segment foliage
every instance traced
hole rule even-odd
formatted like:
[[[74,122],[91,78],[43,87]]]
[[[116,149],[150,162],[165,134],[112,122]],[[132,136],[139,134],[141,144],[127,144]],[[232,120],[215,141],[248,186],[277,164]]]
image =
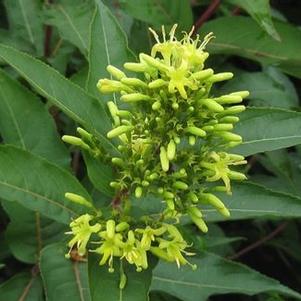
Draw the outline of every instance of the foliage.
[[[0,5],[0,263],[0,300],[107,300],[152,301],[183,300],[276,300],[301,299],[300,258],[301,176],[301,116],[299,103],[301,70],[300,48],[301,33],[295,12],[301,9],[300,3],[262,0],[246,1],[233,0],[217,1],[60,0],[52,1],[29,0],[25,1],[5,0]],[[133,97],[154,97],[161,102],[162,95],[142,86],[152,81],[163,86],[170,80],[167,69],[149,56],[153,44],[158,43],[148,30],[149,25],[159,33],[163,24],[168,33],[176,22],[179,28],[176,38],[188,46],[190,39],[182,40],[181,30],[189,32],[194,22],[202,40],[210,31],[216,36],[205,47],[210,55],[203,66],[192,67],[188,72],[209,72],[202,80],[209,81],[214,68],[216,74],[234,74],[234,79],[210,86],[210,98],[219,109],[234,91],[249,90],[250,95],[244,92],[246,110],[240,114],[231,139],[242,137],[242,143],[232,143],[231,153],[247,156],[248,165],[239,167],[236,178],[247,175],[248,181],[231,183],[232,194],[216,191],[211,184],[196,192],[194,181],[202,183],[216,175],[209,169],[204,174],[194,172],[192,163],[185,166],[188,180],[172,180],[176,170],[169,171],[169,164],[184,165],[197,153],[197,162],[207,166],[227,157],[222,153],[208,155],[200,145],[203,140],[200,128],[208,129],[208,146],[219,132],[205,123],[204,116],[171,135],[169,123],[177,109],[177,99],[200,98],[197,110],[214,119],[217,114],[198,93],[201,83],[177,82],[165,88],[169,98],[176,100],[169,110],[165,103],[132,104]],[[107,260],[110,253],[94,243],[99,231],[103,241],[125,237],[131,242],[133,224],[141,229],[134,234],[141,240],[150,230],[149,241],[155,236],[159,245],[167,244],[160,236],[178,238],[170,254],[153,247],[154,256],[149,254],[147,267],[136,255],[145,256],[145,248],[122,254],[130,264],[117,258],[108,266],[99,266],[99,255],[92,253],[86,254],[86,249],[97,249]],[[148,119],[160,113],[163,120],[158,134],[150,137],[149,160],[145,164],[153,169],[155,184],[136,180],[141,168],[130,148],[118,161],[123,142],[117,138],[127,125],[137,138],[146,117],[140,112],[147,112]],[[203,196],[209,193],[224,203],[225,207],[216,206],[223,216],[202,199],[201,212],[195,213],[195,204],[189,201],[188,192]],[[127,201],[121,209],[132,211],[119,219],[117,207],[124,196],[117,193],[126,188]],[[167,220],[152,229],[150,221],[164,211]],[[209,233],[201,233],[194,224],[201,225],[195,214],[207,223]],[[168,188],[175,195],[152,193],[160,185]],[[146,78],[134,73],[147,61],[148,67]],[[123,79],[124,62],[136,62],[141,64],[126,65],[131,82]],[[179,256],[186,247],[195,255],[186,259]],[[188,266],[178,266],[161,258],[181,263],[190,263],[196,270]],[[185,102],[180,102],[180,111],[190,111]],[[70,223],[75,238],[65,235]],[[229,123],[219,137],[228,137]],[[171,225],[171,219],[181,217],[179,224]],[[100,94],[97,88],[98,79],[101,92],[110,91],[114,94]],[[132,178],[123,181],[123,172],[128,172]],[[97,224],[90,217],[102,215]],[[178,146],[176,133],[185,143]],[[134,117],[120,116],[129,110]],[[228,193],[230,183],[223,177]],[[226,151],[224,142],[217,145]],[[117,75],[117,81],[112,81],[111,75]],[[202,221],[201,229],[208,229]],[[133,88],[139,82],[142,88]]]

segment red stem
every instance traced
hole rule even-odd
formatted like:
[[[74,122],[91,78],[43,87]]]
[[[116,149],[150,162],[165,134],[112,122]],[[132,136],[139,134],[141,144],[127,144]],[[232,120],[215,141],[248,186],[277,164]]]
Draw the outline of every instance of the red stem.
[[[220,4],[220,0],[212,0],[211,4],[209,5],[205,11],[199,18],[195,23],[194,26],[194,34],[198,31],[201,26],[213,15],[218,8]]]

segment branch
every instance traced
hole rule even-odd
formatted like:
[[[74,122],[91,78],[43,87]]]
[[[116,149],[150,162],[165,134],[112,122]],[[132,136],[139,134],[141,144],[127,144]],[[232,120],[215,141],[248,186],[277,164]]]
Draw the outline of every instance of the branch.
[[[228,259],[234,260],[257,248],[264,244],[266,242],[272,239],[286,228],[288,224],[288,222],[284,222],[278,226],[275,230],[270,233],[254,243],[241,250],[235,254],[231,256],[228,257]]]
[[[205,11],[199,18],[195,23],[194,26],[194,30],[193,34],[195,34],[204,23],[213,15],[218,8],[220,4],[220,0],[212,0],[211,4],[209,5]]]

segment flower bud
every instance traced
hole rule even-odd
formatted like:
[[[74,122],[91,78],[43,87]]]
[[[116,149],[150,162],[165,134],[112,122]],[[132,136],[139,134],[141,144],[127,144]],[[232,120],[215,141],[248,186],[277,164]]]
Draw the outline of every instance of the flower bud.
[[[77,130],[77,132],[82,138],[83,139],[84,139],[89,142],[92,142],[93,141],[93,137],[92,134],[91,134],[82,128],[81,127],[77,127],[76,132]]]
[[[225,72],[221,73],[215,74],[208,78],[207,81],[208,83],[212,83],[228,80],[232,78],[233,77],[233,73],[229,72]]]
[[[152,67],[153,67],[159,70],[164,72],[168,71],[168,67],[158,60],[150,56],[143,53],[142,53],[139,55],[140,61],[145,62]]]
[[[226,116],[220,119],[221,124],[222,123],[237,123],[239,121],[239,117],[235,116]]]
[[[172,186],[173,186],[173,188],[182,190],[186,190],[188,189],[188,185],[185,183],[181,181],[177,181],[175,182],[174,182]]]
[[[203,216],[203,215],[200,210],[196,207],[189,207],[187,210],[189,214],[189,215],[193,215],[198,218],[202,218]]]
[[[166,201],[165,199],[167,206],[170,210],[174,210],[175,208],[174,200],[172,199],[166,199]]]
[[[143,190],[142,189],[139,185],[137,188],[136,186],[135,193],[135,197],[137,198],[141,198]]]
[[[120,80],[126,76],[124,72],[123,72],[117,68],[111,65],[108,65],[107,68],[106,68],[109,73],[114,77],[119,80]]]
[[[173,199],[175,197],[173,193],[168,191],[164,191],[163,196],[165,197],[163,198],[169,199]]]
[[[205,137],[206,136],[206,132],[203,130],[197,127],[193,126],[189,127],[186,128],[186,132],[187,132],[194,135],[201,137]]]
[[[124,66],[125,69],[136,72],[145,72],[149,69],[148,68],[146,65],[140,63],[125,63]]]
[[[188,198],[188,200],[190,200],[194,203],[198,203],[199,201],[199,200],[196,194],[192,192],[189,192],[187,196]]]
[[[93,204],[87,200],[83,197],[77,194],[71,193],[65,193],[65,198],[66,198],[71,201],[78,204],[91,208],[93,208]]]
[[[228,95],[221,96],[217,98],[215,98],[215,101],[219,103],[220,104],[234,104],[242,102],[242,97],[239,95],[230,94]]]
[[[233,129],[233,125],[229,123],[221,123],[214,125],[214,130],[217,131],[228,131]]]
[[[161,105],[160,101],[157,101],[152,104],[152,108],[155,112],[156,111],[160,109]]]
[[[189,145],[194,146],[196,142],[196,140],[195,136],[189,136],[188,140],[189,144]]]
[[[226,109],[222,112],[218,114],[218,116],[222,116],[229,115],[238,114],[244,111],[247,108],[243,105],[236,105],[238,106],[233,106]]]
[[[122,222],[116,225],[116,232],[122,232],[128,229],[129,228],[129,224],[126,222]]]
[[[203,219],[201,218],[199,218],[194,215],[190,215],[190,217],[193,222],[202,232],[206,233],[208,232],[208,228]]]
[[[148,84],[148,87],[151,89],[161,88],[161,87],[166,85],[168,83],[162,79],[157,79],[153,81]]]
[[[214,100],[212,99],[202,99],[197,102],[201,105],[203,105],[209,109],[210,111],[218,113],[224,111],[224,108]]]
[[[113,220],[108,220],[106,224],[106,230],[108,238],[112,239],[114,237],[115,233],[115,221]]]
[[[165,148],[163,147],[164,146],[160,147],[160,159],[162,170],[166,172],[169,170],[169,162]]]
[[[174,141],[172,140],[171,139],[167,147],[167,156],[168,160],[172,161],[175,157],[176,153],[176,145]]]
[[[219,133],[218,131],[218,135],[225,139],[225,140],[229,141],[240,142],[242,141],[242,137],[239,135],[229,132],[220,131]]]
[[[141,80],[137,78],[129,78],[125,77],[121,79],[121,81],[123,84],[137,87],[147,88],[149,86],[146,83]]]
[[[110,139],[130,131],[133,130],[134,127],[133,126],[129,126],[121,125],[123,126],[119,126],[113,129],[107,133],[107,137],[110,138]]]
[[[125,163],[122,159],[117,157],[113,157],[111,160],[111,162],[115,165],[122,167],[126,164]]]
[[[247,98],[250,94],[249,91],[239,91],[235,92],[232,92],[231,95],[237,95],[243,98]]]
[[[214,72],[211,68],[209,68],[207,69],[193,73],[191,76],[191,78],[198,80],[203,80],[209,77],[210,76],[212,76]]]
[[[146,95],[139,93],[130,93],[132,94],[128,94],[121,96],[121,98],[120,99],[125,102],[136,102],[141,101],[150,100],[150,97],[147,95]]]
[[[247,179],[247,177],[242,173],[230,170],[227,174],[228,176],[231,180],[235,180],[242,181]]]
[[[82,148],[86,150],[90,150],[90,146],[87,144],[81,139],[77,137],[66,135],[65,134],[62,138],[63,141],[72,145],[81,147]]]

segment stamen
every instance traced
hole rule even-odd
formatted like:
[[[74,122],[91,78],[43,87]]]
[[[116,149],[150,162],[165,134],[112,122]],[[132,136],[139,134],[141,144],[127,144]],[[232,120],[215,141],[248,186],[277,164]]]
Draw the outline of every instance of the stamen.
[[[148,28],[149,30],[153,35],[157,43],[160,43],[159,37],[155,31],[151,28],[150,27]]]

